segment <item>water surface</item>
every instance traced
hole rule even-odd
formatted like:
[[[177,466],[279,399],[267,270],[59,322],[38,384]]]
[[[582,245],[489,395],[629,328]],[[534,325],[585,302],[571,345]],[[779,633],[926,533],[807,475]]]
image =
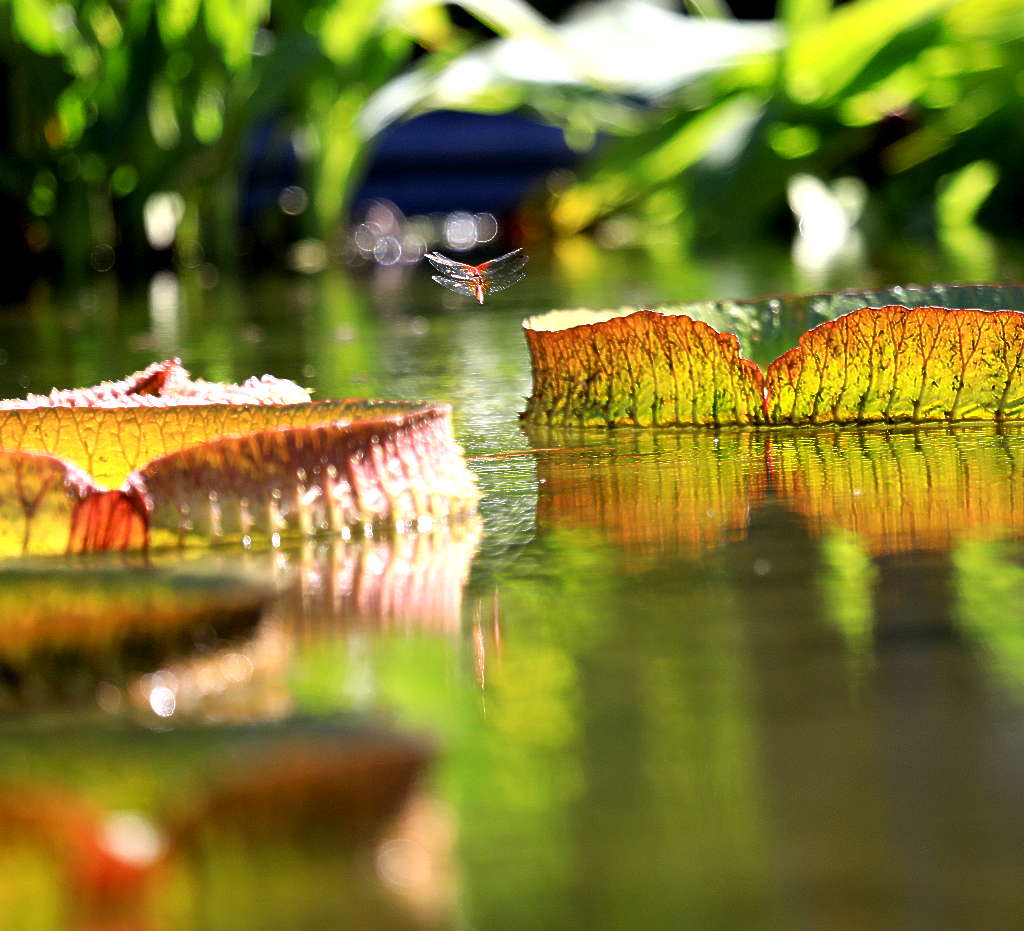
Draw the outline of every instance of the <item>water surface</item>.
[[[252,926],[286,913],[296,927],[343,926],[354,919],[321,879],[342,874],[375,927],[1010,928],[1024,907],[1019,878],[1024,822],[1018,799],[1024,773],[1024,428],[975,426],[770,431],[585,431],[524,429],[516,418],[530,384],[521,317],[554,307],[755,296],[800,285],[779,260],[684,265],[616,256],[597,266],[590,253],[562,259],[481,309],[394,268],[364,281],[340,274],[221,285],[209,292],[190,280],[159,279],[148,296],[121,296],[106,282],[70,299],[47,297],[0,317],[0,392],[12,395],[118,376],[175,353],[199,376],[235,379],[265,371],[306,382],[322,397],[377,396],[447,400],[483,494],[481,522],[429,540],[324,541],[272,552],[187,554],[206,565],[240,563],[268,578],[300,580],[255,632],[229,649],[247,673],[201,686],[211,653],[169,656],[162,667],[88,688],[72,706],[51,701],[44,676],[30,710],[14,708],[0,727],[4,777],[67,787],[107,810],[167,811],[224,754],[226,724],[301,731],[346,714],[367,715],[437,741],[439,759],[398,841],[384,842],[366,867],[336,862],[298,843],[219,848],[156,895],[155,913],[185,923]],[[745,349],[763,362],[791,344],[808,320],[743,320]],[[26,860],[13,860],[34,881],[0,891],[15,915],[36,888],[57,927],[61,895]],[[870,287],[897,280],[889,270],[861,270],[862,277],[828,284]],[[158,718],[149,697],[172,683],[174,713]],[[941,258],[925,257],[914,275],[941,277]],[[288,881],[260,885],[268,864]]]

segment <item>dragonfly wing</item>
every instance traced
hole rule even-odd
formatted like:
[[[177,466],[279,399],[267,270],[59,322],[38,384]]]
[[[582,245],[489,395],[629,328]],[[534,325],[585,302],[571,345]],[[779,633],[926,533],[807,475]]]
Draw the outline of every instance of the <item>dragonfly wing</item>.
[[[456,280],[451,278],[438,275],[439,276],[432,276],[432,280],[446,288],[456,293],[476,298],[477,297],[476,290],[473,284],[467,281]]]
[[[485,286],[486,293],[489,294],[505,290],[518,283],[526,277],[525,271],[520,268],[518,272],[510,276],[504,276],[497,280],[488,282]]]
[[[428,253],[423,257],[428,260],[435,270],[448,277],[464,281],[472,280],[476,271],[473,267],[446,257],[438,253]]]
[[[487,279],[496,283],[507,278],[515,278],[516,281],[520,280],[517,276],[524,268],[528,260],[528,256],[524,254],[521,248],[484,263],[479,268]]]

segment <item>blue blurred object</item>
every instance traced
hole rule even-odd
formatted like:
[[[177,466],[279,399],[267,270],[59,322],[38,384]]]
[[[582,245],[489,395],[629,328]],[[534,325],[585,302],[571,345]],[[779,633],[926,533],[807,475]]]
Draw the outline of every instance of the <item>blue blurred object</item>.
[[[379,137],[365,179],[354,200],[354,212],[358,215],[368,202],[381,198],[392,202],[408,215],[458,210],[490,212],[500,217],[513,211],[522,201],[531,185],[550,170],[574,166],[581,155],[566,145],[562,131],[520,116],[480,114],[450,111],[435,111],[389,127]]]

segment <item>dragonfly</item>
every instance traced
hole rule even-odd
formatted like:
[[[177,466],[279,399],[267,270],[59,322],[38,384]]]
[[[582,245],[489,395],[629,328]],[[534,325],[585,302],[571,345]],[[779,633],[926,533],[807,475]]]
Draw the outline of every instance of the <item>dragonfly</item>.
[[[479,304],[483,304],[487,294],[507,289],[525,278],[524,268],[528,260],[522,249],[518,248],[504,255],[474,266],[457,261],[435,252],[428,253],[424,256],[439,274],[432,276],[432,280],[454,292],[475,298]]]

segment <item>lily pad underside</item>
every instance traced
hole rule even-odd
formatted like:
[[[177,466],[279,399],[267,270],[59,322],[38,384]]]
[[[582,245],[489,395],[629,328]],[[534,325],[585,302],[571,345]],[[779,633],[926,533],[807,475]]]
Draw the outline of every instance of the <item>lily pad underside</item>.
[[[752,362],[741,357],[738,339],[676,310],[620,312],[556,311],[524,322],[533,364],[533,392],[523,416],[525,420],[547,425],[648,426],[697,425],[776,425],[1021,420],[1024,416],[1024,313],[1010,310],[991,311],[891,305],[879,308],[864,307],[804,332],[796,347],[773,361],[764,373]]]
[[[349,532],[354,528],[424,526],[474,511],[479,493],[453,436],[448,405],[356,400],[313,402],[298,385],[267,376],[234,386],[191,380],[177,359],[152,366],[120,382],[0,403],[0,556],[34,553],[75,552],[263,536],[274,541],[286,533]]]

